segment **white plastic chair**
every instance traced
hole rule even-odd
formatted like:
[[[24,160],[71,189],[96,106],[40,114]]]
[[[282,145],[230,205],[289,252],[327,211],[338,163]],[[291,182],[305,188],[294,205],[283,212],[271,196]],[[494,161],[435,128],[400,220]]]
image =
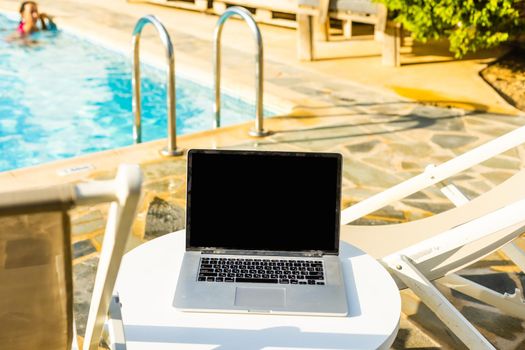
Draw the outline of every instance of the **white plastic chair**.
[[[439,291],[430,281],[435,281],[500,309],[508,314],[525,319],[525,305],[519,289],[512,295],[499,293],[454,274],[457,270],[472,264],[500,248],[523,270],[525,266],[525,255],[512,241],[525,231],[525,168],[520,171],[502,184],[470,201],[447,179],[458,173],[510,149],[525,143],[525,127],[521,127],[438,166],[429,166],[423,173],[343,210],[341,216],[342,220],[341,239],[350,242],[378,259],[389,269],[400,289],[408,287],[471,349],[494,349],[493,345],[484,338],[480,333]],[[432,185],[438,185],[442,191],[457,207],[424,219],[406,223],[376,226],[346,225],[353,221]]]
[[[86,329],[83,349],[97,349],[104,330],[111,348],[125,349],[125,343],[118,298],[112,295],[116,277],[127,240],[140,198],[142,179],[140,168],[135,165],[121,165],[114,180],[98,181],[73,185],[61,185],[50,188],[0,193],[0,347],[5,350],[26,349],[78,349],[73,318],[73,304],[72,271],[69,209],[75,206],[90,205],[111,201],[102,248],[100,255]]]

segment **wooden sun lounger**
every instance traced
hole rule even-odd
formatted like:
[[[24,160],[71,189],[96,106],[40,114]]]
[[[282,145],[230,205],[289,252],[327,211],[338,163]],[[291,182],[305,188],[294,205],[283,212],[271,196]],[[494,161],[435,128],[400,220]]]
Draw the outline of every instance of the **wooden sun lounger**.
[[[166,6],[183,9],[198,11],[203,11],[201,12],[207,11],[211,7],[210,5],[211,1],[205,0],[145,0],[146,2],[154,4]]]
[[[382,60],[384,65],[393,66],[400,66],[400,50],[402,43],[402,27],[395,23],[389,22],[387,10],[383,4],[375,3],[369,0],[298,0],[298,10],[297,17],[298,29],[297,50],[299,59],[310,61],[316,59],[315,40],[329,41],[330,18],[338,19],[343,22],[343,34],[349,40],[352,36],[352,22],[374,24],[374,39],[383,43]],[[316,38],[314,32],[318,33]]]
[[[218,0],[213,0],[213,9],[216,14],[222,15],[227,8],[231,6],[241,6],[251,10],[257,22],[291,28],[296,28],[297,0]]]

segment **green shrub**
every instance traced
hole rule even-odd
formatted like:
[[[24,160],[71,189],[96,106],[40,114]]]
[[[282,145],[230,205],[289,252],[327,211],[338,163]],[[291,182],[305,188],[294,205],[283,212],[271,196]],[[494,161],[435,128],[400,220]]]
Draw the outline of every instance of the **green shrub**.
[[[469,52],[474,52],[479,49],[494,47],[508,40],[514,35],[522,33],[525,28],[524,8],[525,4],[524,0],[397,0],[378,0],[386,5],[389,10],[390,18],[402,24],[411,32],[414,39],[425,42],[429,39],[437,39],[446,36],[450,42],[450,49],[458,59]]]

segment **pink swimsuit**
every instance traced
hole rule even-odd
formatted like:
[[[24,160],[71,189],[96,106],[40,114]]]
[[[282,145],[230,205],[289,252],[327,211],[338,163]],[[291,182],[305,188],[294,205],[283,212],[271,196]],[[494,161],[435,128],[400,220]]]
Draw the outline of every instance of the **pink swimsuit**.
[[[17,32],[21,34],[21,35],[25,35],[27,34],[24,29],[24,24],[25,24],[22,20],[21,22],[20,20],[19,25],[17,29]]]

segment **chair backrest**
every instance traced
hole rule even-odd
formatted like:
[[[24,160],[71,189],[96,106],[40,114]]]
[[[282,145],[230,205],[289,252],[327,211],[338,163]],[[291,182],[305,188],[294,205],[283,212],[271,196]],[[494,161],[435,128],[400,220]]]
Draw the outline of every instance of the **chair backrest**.
[[[437,279],[473,263],[513,240],[525,231],[525,173],[525,168],[498,186],[463,205],[424,219],[398,224],[364,226],[358,225],[341,225],[341,239],[355,245],[377,259],[387,262],[399,255],[404,255],[413,260],[413,264],[430,280]],[[399,288],[405,288],[404,284],[394,276]]]
[[[112,202],[109,213],[86,331],[86,347],[97,348],[124,248],[139,201],[141,190],[141,173],[137,165],[121,165],[115,179],[75,185],[63,185],[50,188],[21,191],[0,194],[0,347],[7,350],[30,349],[70,349],[73,341],[73,299],[69,209],[76,205]]]
[[[22,349],[62,349],[72,342],[72,293],[70,240],[69,235],[69,218],[65,210],[43,213],[33,213],[0,217],[0,347],[7,350]]]
[[[525,169],[523,169],[502,183],[465,204],[432,216],[409,222],[384,225],[341,225],[341,238],[354,244],[374,257],[380,259],[386,256],[400,251],[405,248],[434,237],[439,234],[488,214],[508,205],[525,198]]]
[[[383,226],[367,227],[346,224],[416,192],[447,179],[465,170],[508,150],[519,146],[525,143],[525,127],[521,127],[437,166],[429,166],[425,172],[343,210],[341,214],[341,238],[355,244],[375,257],[384,261],[402,254],[411,258],[425,277],[432,280],[453,272],[480,259],[514,239],[525,231],[525,217],[521,213],[525,197],[525,168],[506,181],[488,192],[461,206],[431,217],[407,223]],[[486,224],[486,220],[503,220],[492,227]]]

